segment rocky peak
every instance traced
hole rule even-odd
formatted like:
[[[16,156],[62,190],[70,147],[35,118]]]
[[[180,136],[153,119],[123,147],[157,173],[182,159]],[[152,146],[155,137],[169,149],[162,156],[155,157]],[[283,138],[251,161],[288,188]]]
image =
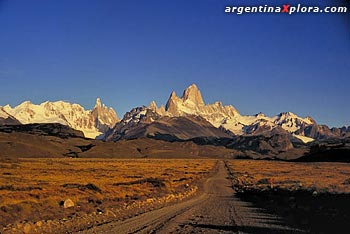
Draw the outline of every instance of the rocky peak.
[[[132,125],[136,125],[142,123],[150,123],[160,118],[161,116],[151,109],[144,106],[140,106],[142,107],[137,107],[128,112],[126,112],[123,118],[116,126],[123,126],[127,125],[131,126]]]
[[[158,109],[158,107],[155,101],[153,101],[149,104],[148,109],[156,113],[161,116],[170,116],[169,112],[166,111],[164,105],[161,105]]]
[[[95,127],[101,132],[105,132],[109,129],[107,128],[112,128],[119,120],[119,119],[116,113],[113,109],[114,108],[109,108],[107,107],[103,104],[102,103],[100,98],[97,98],[95,107],[94,108],[91,112]]]
[[[192,101],[195,105],[204,105],[204,102],[201,93],[198,88],[195,84],[193,84],[188,87],[188,88],[184,90],[182,97],[182,99],[184,102],[190,100],[188,101]]]
[[[191,114],[195,114],[193,113],[187,113],[190,112],[196,112],[198,108],[202,107],[204,106],[204,102],[201,93],[198,88],[195,84],[190,85],[187,89],[185,89],[181,98],[178,97],[174,91],[171,94],[169,98],[165,107],[165,110],[169,113],[174,116],[178,116],[184,114],[182,113]]]
[[[278,115],[277,114],[276,123],[293,122],[302,122],[307,124],[311,124],[315,122],[311,117],[302,118],[295,114],[291,112],[283,112]]]
[[[297,117],[294,113],[290,112],[282,112],[277,116],[287,118],[296,118]]]
[[[214,105],[221,107],[223,106],[221,101],[218,101],[214,102]]]
[[[178,98],[175,91],[172,91],[170,96],[170,100],[172,98]]]
[[[158,109],[157,113],[163,116],[190,116],[188,115],[200,116],[208,121],[216,127],[220,127],[223,121],[229,119],[231,120],[239,115],[238,111],[232,106],[223,106],[222,102],[218,101],[213,104],[209,104],[205,105],[202,97],[201,93],[196,85],[192,83],[192,85],[185,89],[181,98],[177,97],[175,92],[172,92],[167,102],[164,113]]]
[[[158,108],[156,103],[157,102],[153,101],[149,104],[149,107],[148,108],[154,111],[157,111]]]
[[[258,118],[266,117],[265,114],[264,114],[261,112],[260,112],[254,116]]]
[[[173,91],[170,96],[166,104],[165,110],[174,115],[178,115],[179,114],[178,111],[178,105],[181,101],[181,99],[177,97],[176,93]]]
[[[102,107],[101,99],[99,98],[97,98],[96,101],[95,108],[98,107]]]

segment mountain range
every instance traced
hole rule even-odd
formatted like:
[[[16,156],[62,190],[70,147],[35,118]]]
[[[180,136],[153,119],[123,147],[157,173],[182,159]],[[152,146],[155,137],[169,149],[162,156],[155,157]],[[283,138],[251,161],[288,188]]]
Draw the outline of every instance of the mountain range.
[[[80,104],[72,104],[64,101],[46,102],[37,105],[27,101],[13,108],[9,105],[0,108],[0,124],[4,125],[13,124],[50,123],[59,123],[83,132],[86,138],[99,138],[109,141],[116,141],[122,139],[131,139],[143,137],[174,139],[186,140],[199,137],[228,138],[235,136],[247,136],[270,135],[274,133],[287,134],[289,138],[306,143],[321,139],[345,137],[350,135],[350,127],[336,128],[330,128],[325,125],[318,125],[315,120],[310,117],[301,117],[291,112],[283,112],[270,118],[262,113],[254,115],[241,115],[237,109],[231,105],[224,105],[218,101],[212,104],[205,104],[201,93],[196,85],[192,84],[185,90],[180,98],[173,91],[165,105],[159,107],[153,100],[148,107],[143,106],[134,108],[120,120],[114,110],[105,106],[98,97],[95,107],[91,110],[85,110]]]
[[[144,137],[153,137],[163,135],[172,138],[176,138],[184,140],[201,136],[204,137],[211,137],[215,136],[220,137],[270,135],[273,133],[285,134],[297,141],[301,141],[305,143],[320,139],[335,138],[343,137],[349,135],[350,128],[330,128],[324,125],[318,125],[315,120],[310,117],[301,117],[291,112],[283,112],[273,117],[269,117],[261,113],[254,115],[241,115],[238,110],[231,105],[224,106],[221,102],[216,102],[212,104],[205,104],[200,91],[196,85],[194,84],[185,89],[181,97],[178,97],[175,92],[172,92],[165,106],[158,107],[153,100],[148,107],[143,106],[133,109],[125,114],[122,120],[111,130],[105,133],[105,140],[114,140]],[[202,129],[213,129],[213,127],[221,132],[215,131],[206,132]]]

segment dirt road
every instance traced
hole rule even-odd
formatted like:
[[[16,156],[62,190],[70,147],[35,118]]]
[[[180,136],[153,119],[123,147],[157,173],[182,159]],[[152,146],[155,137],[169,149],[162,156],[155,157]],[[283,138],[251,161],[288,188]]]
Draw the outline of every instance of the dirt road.
[[[223,161],[218,163],[216,171],[213,176],[206,180],[203,186],[203,192],[190,200],[149,212],[123,221],[114,222],[91,228],[80,233],[179,233],[183,234],[194,233],[302,233],[302,231],[292,229],[283,224],[279,218],[266,214],[259,210],[251,206],[251,204],[241,201],[235,197],[235,193],[228,178],[228,172]]]

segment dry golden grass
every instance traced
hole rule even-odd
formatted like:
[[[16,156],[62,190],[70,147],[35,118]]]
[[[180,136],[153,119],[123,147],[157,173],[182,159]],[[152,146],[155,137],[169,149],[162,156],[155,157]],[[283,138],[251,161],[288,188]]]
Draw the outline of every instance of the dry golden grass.
[[[228,162],[228,164],[238,182],[246,186],[261,187],[271,187],[271,183],[273,187],[277,187],[294,190],[297,189],[307,189],[335,193],[350,193],[350,165],[342,163],[296,163],[288,162],[266,161],[240,160],[232,160]]]
[[[160,197],[183,192],[195,186],[196,181],[207,176],[215,165],[215,160],[167,159],[93,159],[53,158],[49,159],[22,159],[17,162],[0,162],[0,219],[3,225],[25,219],[30,220],[51,219],[68,214],[59,202],[69,198],[76,204],[77,211],[87,213],[93,211],[93,207],[100,206],[105,207],[128,203],[132,201]],[[88,208],[83,209],[84,205]]]

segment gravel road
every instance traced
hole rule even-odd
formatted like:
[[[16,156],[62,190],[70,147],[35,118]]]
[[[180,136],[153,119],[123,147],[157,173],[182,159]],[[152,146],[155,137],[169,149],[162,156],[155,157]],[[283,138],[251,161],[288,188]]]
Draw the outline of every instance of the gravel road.
[[[285,225],[280,218],[264,213],[263,211],[253,207],[252,204],[244,202],[236,198],[231,182],[228,178],[228,171],[223,161],[222,161],[217,164],[216,172],[204,182],[202,192],[198,195],[189,200],[148,212],[138,216],[122,221],[113,222],[94,227],[88,230],[85,230],[80,233],[158,233],[163,234],[176,233],[180,234],[199,233],[304,233],[303,231],[293,229]]]

